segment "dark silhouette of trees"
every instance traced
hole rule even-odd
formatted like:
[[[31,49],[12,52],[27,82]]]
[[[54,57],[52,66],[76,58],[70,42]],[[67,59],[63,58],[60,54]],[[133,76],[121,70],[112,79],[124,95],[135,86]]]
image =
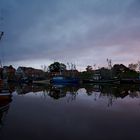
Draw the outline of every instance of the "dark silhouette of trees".
[[[138,73],[136,71],[132,70],[124,65],[122,64],[118,65],[120,64],[115,64],[112,69],[114,77],[115,76],[123,79],[127,78],[125,79],[130,78],[138,78]]]
[[[41,69],[45,72],[49,71],[48,70],[48,67],[45,65],[41,65]]]
[[[103,67],[98,70],[101,76],[101,79],[107,80],[108,79],[112,79],[112,74],[111,70]]]
[[[88,65],[86,68],[86,71],[89,72],[93,71],[93,70],[92,66]]]
[[[112,67],[112,60],[107,58],[108,68],[109,69],[113,68]]]
[[[128,65],[128,68],[132,70],[136,71],[138,67],[138,64],[137,64],[132,63]]]
[[[62,72],[66,70],[66,65],[62,63],[56,62],[55,62],[48,67],[50,72]]]

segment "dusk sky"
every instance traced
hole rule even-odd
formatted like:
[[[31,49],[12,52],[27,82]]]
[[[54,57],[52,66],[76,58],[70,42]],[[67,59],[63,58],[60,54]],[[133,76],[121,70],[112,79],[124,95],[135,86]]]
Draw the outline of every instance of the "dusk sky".
[[[122,63],[127,65],[128,63],[137,62],[140,58],[139,51],[140,53],[140,0],[0,0],[0,13],[1,17],[0,26],[0,30],[4,31],[5,33],[0,43],[0,58],[5,65],[11,64],[16,67],[20,65],[23,66],[30,66],[38,68],[42,65],[48,65],[55,61],[59,61],[64,63],[71,62],[76,64],[78,68],[82,70],[84,68],[88,65],[107,66],[106,58],[112,59],[113,63]]]

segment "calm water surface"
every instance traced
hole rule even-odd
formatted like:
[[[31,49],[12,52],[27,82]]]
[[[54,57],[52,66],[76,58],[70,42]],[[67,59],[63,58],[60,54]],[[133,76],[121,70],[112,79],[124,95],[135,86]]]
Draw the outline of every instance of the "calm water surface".
[[[58,139],[63,140],[102,140],[140,140],[140,86],[130,85],[90,85],[72,86],[68,86],[56,85],[47,87],[43,86],[28,85],[16,86],[10,86],[12,85],[6,87],[12,95],[6,108],[0,112],[0,140],[40,140],[54,140]]]

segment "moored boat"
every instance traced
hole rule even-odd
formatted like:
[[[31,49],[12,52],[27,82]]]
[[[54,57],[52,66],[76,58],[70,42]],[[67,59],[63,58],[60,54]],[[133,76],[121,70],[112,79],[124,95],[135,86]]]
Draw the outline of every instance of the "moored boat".
[[[61,84],[59,83],[64,84],[62,83],[66,84],[64,83],[70,83],[71,84],[75,83],[75,84],[79,82],[79,79],[71,77],[57,76],[55,76],[55,78],[54,76],[50,82],[53,83],[58,84],[56,83]]]
[[[11,100],[11,94],[9,93],[0,93],[0,102],[1,102],[5,100]]]
[[[10,103],[12,100],[10,95],[6,96],[8,95],[4,96],[6,95],[1,95],[1,92],[0,95],[0,129],[2,127],[4,119],[5,118],[10,105]]]
[[[12,100],[12,95],[9,93],[1,92],[0,95],[0,110],[9,104]]]

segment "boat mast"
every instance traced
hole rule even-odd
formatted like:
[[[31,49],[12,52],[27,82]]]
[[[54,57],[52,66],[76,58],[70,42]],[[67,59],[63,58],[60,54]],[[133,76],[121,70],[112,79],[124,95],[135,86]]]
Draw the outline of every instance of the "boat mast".
[[[1,29],[3,25],[3,21],[4,19],[2,15],[2,9],[0,12],[0,27]],[[0,39],[1,41],[3,34],[4,36],[4,30],[3,32],[0,28]]]
[[[4,32],[0,31],[0,40],[1,42],[2,37],[4,34]],[[2,68],[2,63],[0,59],[0,68]]]
[[[3,19],[2,14],[2,10],[0,13],[0,27],[1,29],[2,27]],[[3,32],[0,28],[0,40],[1,41],[4,34],[4,30]],[[0,58],[0,66],[2,69],[2,62]]]
[[[4,36],[4,32],[2,31],[0,31],[0,39],[1,41],[3,34]]]

